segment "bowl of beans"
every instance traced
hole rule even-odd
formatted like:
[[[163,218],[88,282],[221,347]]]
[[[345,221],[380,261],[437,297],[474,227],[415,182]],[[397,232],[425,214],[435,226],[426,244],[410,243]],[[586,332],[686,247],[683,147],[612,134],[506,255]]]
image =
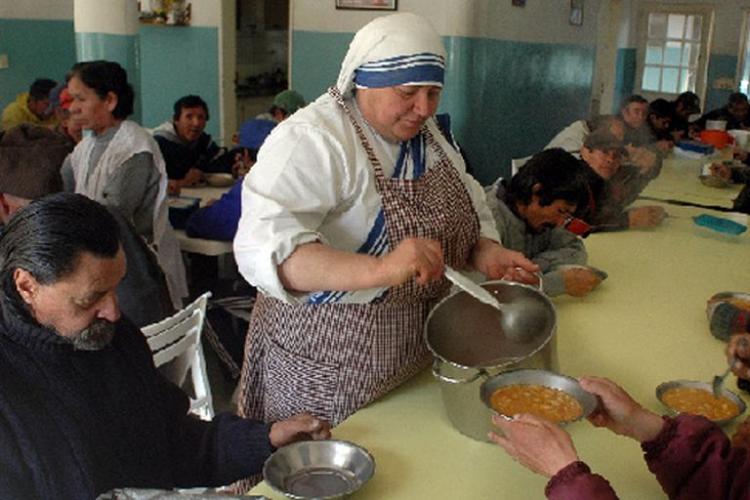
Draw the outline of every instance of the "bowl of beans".
[[[704,416],[719,425],[727,424],[743,413],[746,408],[744,401],[735,393],[723,387],[719,397],[714,396],[710,382],[683,380],[676,380],[660,384],[656,389],[657,399],[673,414],[685,413]]]
[[[486,380],[479,389],[482,401],[499,415],[510,418],[517,414],[526,413],[560,424],[576,421],[588,416],[595,408],[597,404],[595,396],[585,391],[574,378],[546,370],[532,369],[520,369],[500,373]]]

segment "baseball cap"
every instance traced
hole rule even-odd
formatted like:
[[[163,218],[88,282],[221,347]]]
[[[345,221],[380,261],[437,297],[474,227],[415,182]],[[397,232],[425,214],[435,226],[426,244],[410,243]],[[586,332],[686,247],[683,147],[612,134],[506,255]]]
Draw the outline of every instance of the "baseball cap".
[[[285,90],[276,95],[273,101],[273,105],[284,110],[289,116],[306,105],[303,97],[298,93],[292,90]]]
[[[606,150],[614,150],[612,149],[622,150],[624,146],[623,142],[606,128],[600,128],[587,135],[584,141],[584,146],[589,149]]]

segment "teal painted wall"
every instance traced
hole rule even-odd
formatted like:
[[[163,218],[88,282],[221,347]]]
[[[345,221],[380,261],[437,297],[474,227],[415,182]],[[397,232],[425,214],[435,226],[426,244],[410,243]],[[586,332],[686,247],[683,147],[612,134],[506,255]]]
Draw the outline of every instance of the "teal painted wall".
[[[137,122],[141,122],[141,83],[137,60],[138,54],[138,38],[133,35],[121,35],[101,33],[87,33],[77,32],[75,36],[77,60],[83,62],[97,60],[106,60],[119,63],[127,72],[128,80],[135,92],[134,113],[129,118]]]
[[[139,31],[141,74],[147,75],[148,81],[143,81],[142,104],[142,124],[147,127],[154,127],[172,117],[174,101],[185,95],[192,94],[200,95],[208,105],[211,117],[205,130],[219,142],[220,119],[219,88],[218,29],[214,27],[178,27],[142,26]]]
[[[716,54],[711,54],[709,60],[706,99],[704,111],[709,111],[724,106],[727,102],[729,95],[736,90],[720,90],[712,88],[712,82],[718,78],[729,78],[734,79],[736,75],[738,58],[734,55]]]
[[[525,43],[466,37],[446,37],[444,41],[448,54],[448,74],[439,112],[451,113],[454,133],[464,149],[479,181],[486,185],[501,175],[509,175],[511,158],[530,155],[539,150],[561,129],[571,122],[587,115],[590,98],[595,50],[593,46]],[[340,65],[353,34],[295,31],[293,35],[292,86],[309,101],[315,99],[336,80]]]
[[[16,98],[17,94],[26,91],[35,78],[44,77],[59,81],[64,78],[65,74],[76,61],[76,54],[73,21],[20,20],[16,19],[0,19],[0,53],[7,53],[9,61],[9,68],[0,70],[0,110]]]
[[[617,52],[616,67],[615,86],[613,107],[611,112],[615,114],[619,113],[620,104],[624,99],[633,94],[636,75],[636,56],[637,50],[634,48],[620,48]]]

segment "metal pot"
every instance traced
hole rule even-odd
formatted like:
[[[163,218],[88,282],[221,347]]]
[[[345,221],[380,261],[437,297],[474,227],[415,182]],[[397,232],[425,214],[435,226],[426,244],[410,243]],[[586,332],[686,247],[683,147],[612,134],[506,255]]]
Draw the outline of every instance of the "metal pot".
[[[458,291],[441,300],[428,315],[424,333],[427,346],[434,355],[433,374],[440,383],[443,402],[448,416],[455,428],[462,433],[476,440],[487,441],[487,433],[491,428],[490,418],[492,411],[481,402],[480,388],[484,380],[505,371],[521,368],[536,368],[557,371],[556,336],[556,315],[554,307],[547,296],[532,286],[508,281],[489,281],[480,285],[496,296],[500,302],[533,303],[535,311],[543,311],[543,318],[536,317],[534,323],[537,327],[520,338],[509,338],[500,328],[499,311],[475,299],[463,291]]]

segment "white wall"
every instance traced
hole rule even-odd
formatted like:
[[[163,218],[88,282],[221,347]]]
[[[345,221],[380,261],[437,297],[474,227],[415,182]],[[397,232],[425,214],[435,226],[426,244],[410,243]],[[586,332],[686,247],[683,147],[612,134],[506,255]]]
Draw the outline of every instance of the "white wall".
[[[483,37],[504,40],[523,41],[539,43],[593,43],[595,36],[595,26],[601,0],[586,0],[584,10],[584,22],[582,26],[573,26],[568,23],[570,2],[561,0],[529,0],[524,8],[515,7],[507,0],[398,0],[398,12],[414,12],[428,18],[441,35],[452,36]],[[334,0],[292,0],[292,26],[294,30],[329,32],[355,32],[375,17],[394,13],[390,11],[335,10]]]

